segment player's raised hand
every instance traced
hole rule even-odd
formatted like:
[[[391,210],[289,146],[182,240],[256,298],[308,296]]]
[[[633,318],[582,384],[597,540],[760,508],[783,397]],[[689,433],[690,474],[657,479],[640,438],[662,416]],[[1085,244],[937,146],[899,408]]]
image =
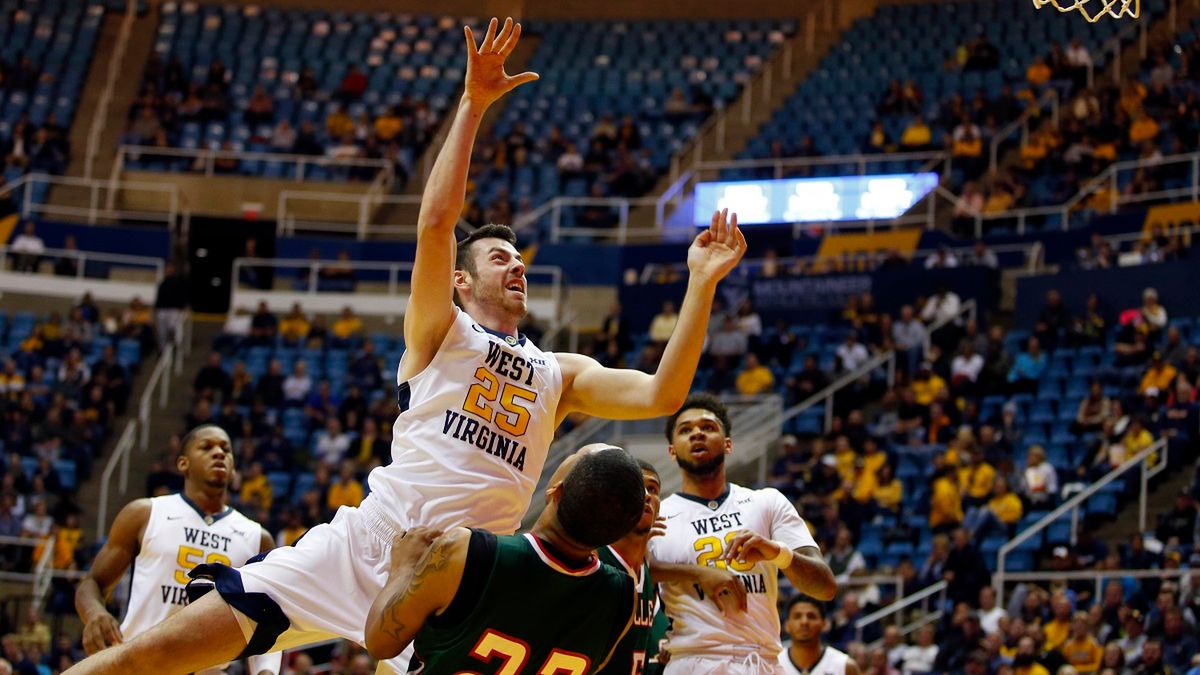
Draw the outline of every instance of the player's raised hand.
[[[667,521],[665,517],[659,516],[656,519],[651,528],[650,537],[651,538],[667,535]]]
[[[410,529],[394,541],[391,556],[391,573],[396,573],[399,569],[413,568],[436,539],[441,536],[442,531],[421,526],[417,526]]]
[[[512,21],[511,17],[506,19],[497,34],[498,20],[492,17],[481,43],[477,43],[470,26],[464,26],[464,33],[467,44],[468,59],[463,96],[486,107],[516,87],[539,78],[535,72],[526,72],[509,76],[504,69],[504,63],[518,43],[521,32],[521,25]]]
[[[715,282],[721,280],[733,269],[746,252],[747,246],[745,238],[737,224],[736,213],[730,214],[727,209],[714,211],[710,227],[695,238],[688,252],[687,262],[691,275]]]
[[[754,564],[764,560],[773,560],[782,552],[778,544],[755,533],[747,531],[742,531],[729,541],[722,558],[728,562],[735,561],[741,563]]]
[[[747,592],[744,585],[735,574],[725,569],[709,566],[697,566],[694,571],[698,576],[698,583],[705,596],[717,604],[722,613],[727,615],[732,611],[745,611],[748,606]]]
[[[86,654],[91,655],[110,647],[123,643],[123,637],[117,620],[110,613],[104,612],[98,614],[86,623],[83,630],[82,641]]]

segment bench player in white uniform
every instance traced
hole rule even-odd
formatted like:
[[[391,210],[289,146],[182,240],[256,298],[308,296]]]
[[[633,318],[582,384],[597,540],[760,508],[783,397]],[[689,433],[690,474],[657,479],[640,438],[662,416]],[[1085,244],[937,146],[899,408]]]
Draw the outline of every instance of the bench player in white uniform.
[[[824,603],[801,594],[796,594],[789,601],[784,612],[785,619],[784,628],[791,640],[789,647],[780,653],[779,662],[784,675],[859,675],[860,671],[856,663],[845,653],[831,646],[823,644],[821,637],[827,626]]]
[[[721,611],[694,585],[672,581],[661,584],[661,598],[673,625],[668,635],[666,674],[746,675],[779,673],[780,623],[777,610],[778,572],[782,571],[800,592],[821,599],[833,599],[837,585],[813,538],[794,506],[776,489],[753,490],[727,482],[724,459],[733,449],[727,410],[716,398],[704,394],[693,396],[668,420],[667,433],[671,457],[679,464],[682,474],[682,491],[663,500],[660,513],[665,520],[666,534],[649,541],[653,569],[662,564],[685,564],[726,568],[737,574],[747,592],[744,612]],[[740,603],[732,596],[722,606],[728,610]]]
[[[218,592],[205,596],[140,640],[80,662],[70,673],[187,673],[245,654],[274,651],[339,636],[362,643],[368,610],[387,580],[391,543],[408,528],[421,525],[441,530],[464,525],[507,535],[517,529],[537,483],[557,424],[572,412],[613,419],[650,418],[672,413],[687,396],[703,345],[716,286],[745,253],[745,239],[733,218],[720,211],[688,249],[689,282],[676,328],[655,374],[606,368],[585,355],[545,353],[516,333],[526,310],[525,266],[508,227],[485,227],[456,246],[454,231],[463,208],[471,149],[485,110],[508,91],[538,77],[533,73],[508,76],[502,66],[519,39],[520,26],[507,19],[501,30],[493,19],[479,47],[469,28],[464,29],[469,48],[463,98],[427,183],[418,220],[418,242],[404,327],[406,349],[398,371],[400,416],[396,419],[391,464],[369,474],[370,493],[359,508],[341,508],[331,524],[314,527],[296,546],[282,548],[240,570],[208,565],[192,574],[213,576]],[[198,632],[207,636],[201,644],[190,640]]]
[[[184,589],[189,581],[188,572],[198,564],[219,562],[237,567],[273,547],[273,538],[258,524],[227,505],[228,485],[235,467],[229,435],[217,425],[201,425],[185,435],[177,466],[184,476],[184,490],[179,494],[135,500],[123,508],[115,519],[105,543],[76,591],[76,609],[84,624],[83,645],[89,655],[140,635],[181,609],[189,601]],[[104,599],[133,563],[128,609],[120,625],[106,609]],[[251,675],[279,673],[279,654],[250,658]]]

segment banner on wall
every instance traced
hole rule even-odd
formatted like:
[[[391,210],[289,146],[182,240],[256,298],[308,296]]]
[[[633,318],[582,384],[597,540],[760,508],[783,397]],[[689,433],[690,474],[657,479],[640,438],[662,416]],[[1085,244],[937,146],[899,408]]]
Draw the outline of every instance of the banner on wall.
[[[828,311],[845,307],[850,297],[872,292],[872,278],[870,274],[806,276],[753,279],[750,283],[750,293],[755,309],[763,316],[776,316],[805,311]]]
[[[1200,224],[1200,202],[1185,203],[1154,206],[1147,211],[1143,229],[1143,233],[1149,233],[1156,229],[1161,228],[1166,235],[1183,228],[1194,227]]]
[[[878,251],[895,250],[903,254],[909,254],[915,251],[923,233],[922,229],[905,229],[868,233],[829,234],[823,238],[817,255],[821,257],[834,257],[847,253],[874,253]]]

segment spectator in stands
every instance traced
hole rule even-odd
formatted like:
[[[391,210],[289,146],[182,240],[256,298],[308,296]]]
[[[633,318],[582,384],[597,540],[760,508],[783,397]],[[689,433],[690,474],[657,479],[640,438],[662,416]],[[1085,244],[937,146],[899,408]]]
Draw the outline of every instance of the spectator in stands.
[[[971,441],[968,462],[958,469],[958,482],[963,492],[963,502],[965,507],[982,507],[992,497],[993,489],[997,476],[995,468],[986,461],[983,450]]]
[[[347,460],[341,463],[337,480],[331,484],[326,497],[326,506],[330,511],[335,512],[342,506],[358,507],[364,496],[364,491],[361,483],[355,479],[355,465],[353,461]]]
[[[316,156],[325,155],[323,144],[317,138],[315,129],[312,122],[306,120],[302,123],[291,152],[295,154]]]
[[[292,373],[283,381],[281,388],[283,395],[283,401],[285,405],[294,406],[302,405],[312,388],[312,379],[308,371],[307,364],[304,360],[296,359]]]
[[[1058,488],[1057,474],[1055,468],[1047,462],[1045,450],[1039,445],[1032,445],[1028,451],[1027,465],[1024,471],[1024,480],[1023,491],[1026,499],[1032,506],[1040,509],[1048,507],[1054,504],[1057,496]]]
[[[955,468],[944,464],[939,455],[934,457],[933,464],[934,468],[931,485],[931,491],[929,521],[930,528],[936,533],[945,533],[959,527],[963,521],[962,499]]]
[[[175,339],[175,334],[184,312],[190,303],[187,278],[179,272],[173,262],[166,260],[163,271],[163,277],[158,286],[155,299],[155,326],[160,348]]]
[[[274,101],[266,92],[264,86],[256,85],[253,94],[247,104],[244,116],[244,120],[249,124],[255,126],[271,124],[274,118]]]
[[[1052,289],[1047,292],[1046,302],[1039,314],[1034,329],[1034,333],[1038,338],[1041,344],[1052,351],[1056,347],[1061,344],[1072,322],[1071,314],[1063,302],[1061,295],[1057,290]]]
[[[382,385],[381,367],[379,358],[376,353],[374,343],[370,340],[365,340],[362,348],[355,356],[348,366],[348,373],[355,384],[367,391],[375,390]]]
[[[787,385],[793,397],[793,403],[801,402],[828,386],[829,379],[826,373],[820,369],[816,357],[810,354],[805,357],[801,370],[788,378]]]
[[[756,354],[751,351],[746,354],[743,368],[739,373],[736,380],[736,390],[740,395],[753,396],[771,391],[774,386],[774,377],[770,369],[761,364]]]
[[[1073,319],[1070,331],[1071,341],[1077,345],[1101,345],[1105,340],[1106,321],[1100,312],[1099,298],[1097,294],[1091,293],[1088,298],[1086,307],[1083,315]]]
[[[209,356],[206,363],[199,371],[194,379],[193,388],[195,396],[212,400],[227,400],[230,396],[232,388],[232,381],[229,374],[224,369],[220,352],[212,351]]]
[[[954,128],[951,138],[951,154],[955,162],[962,167],[968,177],[974,178],[984,171],[982,131],[968,116],[963,116],[958,125]]]
[[[856,370],[870,359],[870,354],[866,346],[858,342],[858,337],[856,331],[849,331],[846,336],[845,341],[837,347],[836,354],[841,371],[848,372]]]
[[[282,318],[279,324],[279,333],[285,342],[293,345],[298,344],[306,338],[309,332],[310,324],[299,303],[294,303],[289,313]]]
[[[1089,71],[1092,67],[1092,58],[1087,48],[1077,38],[1072,40],[1065,52],[1065,60],[1068,76],[1072,81],[1075,89],[1084,89],[1087,85]]]
[[[1103,657],[1104,649],[1092,634],[1089,619],[1088,612],[1079,611],[1074,614],[1072,621],[1070,637],[1058,648],[1064,659],[1080,673],[1091,673],[1099,671]]]
[[[338,416],[341,399],[339,394],[334,393],[328,379],[321,379],[315,390],[310,392],[304,403],[304,412],[312,428],[323,426],[328,418]]]
[[[13,258],[13,266],[16,271],[27,272],[36,272],[46,248],[44,242],[36,233],[36,227],[32,221],[25,221],[22,226],[22,232],[14,238],[9,246],[9,251]]]
[[[912,305],[903,305],[900,310],[900,319],[894,323],[892,330],[892,339],[896,348],[904,357],[900,362],[906,366],[906,372],[912,372],[914,365],[921,356],[926,335],[926,331],[924,325],[914,317]]]
[[[280,153],[288,153],[299,152],[295,149],[298,139],[297,132],[287,119],[281,119],[275,126],[271,132],[270,143],[272,151]]]
[[[1105,395],[1102,384],[1099,380],[1092,380],[1087,397],[1082,400],[1078,407],[1075,420],[1071,427],[1072,432],[1079,435],[1100,430],[1106,420],[1110,419],[1112,410],[1112,400]]]
[[[257,310],[251,319],[251,340],[253,344],[268,345],[273,345],[278,331],[278,320],[270,310],[266,301],[260,301]]]
[[[916,637],[916,644],[904,648],[901,659],[903,675],[919,675],[935,672],[935,665],[939,651],[939,645],[935,643],[936,634],[933,625],[926,625],[917,630]]]
[[[920,314],[920,319],[927,324],[934,323],[943,323],[948,326],[956,319],[961,307],[961,301],[958,295],[943,285],[926,302]]]
[[[1026,350],[1018,355],[1008,376],[1010,391],[1017,393],[1036,393],[1038,381],[1047,364],[1047,358],[1041,350],[1038,338],[1032,336],[1028,339]]]
[[[984,366],[984,360],[983,356],[975,352],[975,347],[972,341],[964,340],[960,352],[953,359],[951,363],[951,386],[954,391],[968,395],[974,392],[976,383]]]
[[[1173,608],[1164,613],[1163,632],[1161,643],[1164,663],[1176,672],[1187,672],[1192,665],[1192,659],[1200,650],[1200,644],[1193,635],[1195,628],[1186,625],[1183,613],[1179,608]]]
[[[164,130],[162,125],[154,109],[149,106],[143,106],[129,128],[128,135],[134,145],[149,145],[153,144],[158,134]]]
[[[351,445],[351,437],[343,432],[341,425],[336,416],[330,416],[325,423],[324,429],[316,434],[314,445],[314,453],[319,461],[330,469],[339,466],[346,457]]]
[[[929,361],[923,361],[917,371],[913,376],[911,387],[916,405],[927,408],[935,401],[947,387],[945,380],[933,370],[933,364]]]
[[[252,462],[247,468],[242,480],[239,496],[239,500],[244,507],[255,510],[269,511],[273,501],[273,489],[264,472],[261,462]]]
[[[1178,373],[1177,369],[1165,360],[1161,351],[1155,350],[1151,355],[1150,363],[1140,382],[1137,392],[1146,396],[1152,389],[1156,395],[1162,392],[1169,391]]]
[[[901,136],[900,143],[901,149],[907,152],[917,152],[931,149],[933,140],[932,132],[922,115],[916,115],[904,130]]]
[[[355,315],[354,310],[349,306],[345,306],[331,329],[335,340],[335,344],[340,344],[345,345],[355,341],[361,338],[363,331],[363,323],[361,319]]]
[[[337,92],[338,99],[347,104],[360,100],[367,89],[368,81],[366,77],[355,64],[351,64],[342,79]]]
[[[49,132],[44,127],[38,129],[34,134],[32,143],[29,150],[29,168],[30,172],[55,175],[62,174],[66,169],[67,157],[60,144],[56,142],[49,136]]]
[[[1147,328],[1149,342],[1156,343],[1161,338],[1162,330],[1167,326],[1168,315],[1164,306],[1160,304],[1157,291],[1153,288],[1146,288],[1143,292],[1143,303],[1140,309],[1140,315]]]

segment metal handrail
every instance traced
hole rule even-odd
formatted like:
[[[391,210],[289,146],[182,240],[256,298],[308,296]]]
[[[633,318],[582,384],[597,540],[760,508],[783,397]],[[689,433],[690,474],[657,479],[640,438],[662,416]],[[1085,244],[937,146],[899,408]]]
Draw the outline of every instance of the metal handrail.
[[[140,451],[147,452],[149,445],[149,431],[152,409],[152,403],[155,392],[158,392],[159,408],[163,409],[167,405],[173,366],[175,362],[174,354],[175,344],[168,344],[161,353],[151,373],[139,402],[139,409],[138,419],[140,430]],[[120,479],[121,483],[120,492],[125,493],[128,470],[128,455],[126,455],[124,462]]]
[[[186,223],[190,216],[186,199],[178,185],[170,183],[89,178],[30,173],[0,187],[0,194],[10,195],[19,188],[25,188],[19,213],[26,218],[36,215],[83,218],[88,225],[97,224],[100,219],[162,221],[170,227],[181,221]],[[59,186],[83,188],[89,191],[87,207],[73,207],[50,203],[34,203],[31,186],[38,183]],[[168,203],[167,208],[157,211],[136,211],[115,209],[116,193],[122,190],[139,191],[164,194]]]
[[[947,581],[938,581],[928,587],[894,602],[855,621],[856,639],[861,642],[864,628],[889,617],[939,594],[942,596],[942,601],[937,604],[939,608],[928,617],[932,620],[936,620],[941,617],[944,601],[948,586]]]
[[[117,81],[120,75],[130,39],[133,25],[136,18],[137,4],[136,0],[127,0],[126,9],[107,70],[105,85],[93,115],[93,123],[88,136],[84,166],[84,177],[92,179],[95,160],[99,152],[100,143],[108,122],[109,112]]]
[[[1141,467],[1139,505],[1139,531],[1145,531],[1149,480],[1165,469],[1168,462],[1166,438],[1159,440],[1065,501],[1058,507],[1003,545],[997,553],[997,568],[992,582],[996,590],[999,604],[1003,604],[1003,585],[1006,579],[1005,565],[1008,554],[1036,534],[1047,528],[1067,513],[1071,513],[1071,527],[1070,542],[1075,543],[1077,534],[1079,508],[1087,499],[1130,470],[1136,467]],[[1149,458],[1156,456],[1157,462],[1153,467],[1147,466]]]
[[[935,162],[947,161],[951,155],[945,151],[924,151],[920,152],[877,153],[860,153],[814,157],[797,157],[735,160],[706,162],[697,163],[693,168],[694,172],[728,169],[771,168],[775,170],[775,178],[782,178],[783,169],[788,168],[821,166],[843,164],[856,164],[860,175],[866,173],[866,167],[871,164],[899,161],[916,161],[925,160]]]
[[[125,426],[101,475],[97,511],[97,520],[96,535],[101,538],[107,530],[107,516],[110,486],[112,475],[121,464],[128,468],[128,456],[132,451],[136,441],[137,420],[131,418]],[[124,494],[127,487],[127,478],[121,482],[121,493]]]
[[[203,173],[208,176],[216,175],[215,161],[219,159],[233,159],[241,161],[274,161],[296,165],[297,169],[295,182],[305,181],[305,167],[313,166],[347,168],[356,167],[375,168],[383,172],[394,173],[394,168],[391,162],[385,159],[353,158],[339,158],[321,155],[310,155],[249,151],[178,148],[121,144],[118,149],[119,166],[122,170],[126,165],[126,157],[158,156],[200,160],[204,162]]]
[[[887,365],[887,380],[889,388],[895,383],[895,366],[896,354],[894,350],[889,350],[875,355],[869,360],[853,371],[844,374],[821,390],[783,412],[780,422],[785,423],[811,407],[821,403],[825,403],[824,429],[828,429],[832,425],[834,396],[837,392],[871,373],[878,368]]]
[[[284,190],[279,193],[276,210],[277,232],[278,236],[295,235],[298,226],[306,230],[355,233],[359,240],[365,240],[370,232],[409,235],[416,235],[418,228],[416,224],[404,225],[384,225],[371,222],[373,211],[383,205],[420,205],[422,198],[416,195],[400,195],[384,194],[371,188],[366,193],[318,192],[303,190]],[[289,203],[298,201],[338,202],[357,205],[356,220],[352,222],[319,221],[299,218],[289,210]]]
[[[990,143],[989,154],[990,160],[989,167],[991,171],[997,171],[1000,146],[1018,130],[1022,130],[1022,143],[1027,142],[1029,134],[1029,122],[1035,118],[1039,118],[1048,104],[1051,108],[1052,123],[1057,127],[1059,123],[1060,106],[1057,90],[1051,89],[1044,93],[1034,106],[1028,108],[1015,120],[998,131],[993,137]]]
[[[75,277],[84,279],[86,263],[90,261],[100,262],[123,266],[152,268],[155,272],[156,280],[161,280],[163,271],[164,261],[160,258],[96,252],[73,249],[44,248],[41,253],[31,254],[17,251],[13,251],[11,245],[0,245],[0,256],[17,255],[35,255],[46,258],[74,258],[79,264]]]

